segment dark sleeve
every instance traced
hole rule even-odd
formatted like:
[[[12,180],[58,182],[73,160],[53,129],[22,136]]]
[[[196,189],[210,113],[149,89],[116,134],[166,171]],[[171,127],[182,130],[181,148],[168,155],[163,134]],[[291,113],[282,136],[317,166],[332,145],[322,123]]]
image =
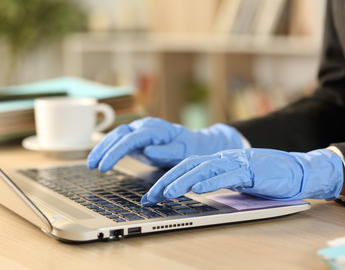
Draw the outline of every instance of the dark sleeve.
[[[345,36],[345,26],[340,22],[338,26],[335,22],[339,22],[339,16],[342,17],[340,21],[344,21],[344,15],[339,14],[342,10],[336,10],[335,2],[329,1],[327,3],[326,24],[319,72],[318,76],[319,80],[319,85],[314,94],[310,97],[302,99],[278,111],[271,113],[265,117],[255,118],[251,120],[232,123],[229,124],[238,130],[246,137],[253,147],[273,148],[288,151],[298,151],[305,152],[314,149],[326,147],[332,143],[345,141],[345,60],[338,34],[342,31]],[[338,16],[335,20],[334,15]]]

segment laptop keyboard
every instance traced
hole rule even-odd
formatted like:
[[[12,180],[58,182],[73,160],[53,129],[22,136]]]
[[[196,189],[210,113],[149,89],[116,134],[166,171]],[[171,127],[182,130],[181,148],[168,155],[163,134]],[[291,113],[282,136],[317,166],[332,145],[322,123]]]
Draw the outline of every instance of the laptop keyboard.
[[[113,170],[106,173],[101,173],[95,170],[91,171],[84,165],[78,165],[76,166],[60,167],[44,169],[33,169],[19,170],[18,172],[26,176],[48,188],[86,207],[91,210],[100,214],[116,222],[122,222],[174,216],[203,213],[217,210],[217,209],[201,203],[185,196],[165,201],[149,207],[142,207],[140,204],[141,197],[148,191],[150,187],[145,185],[143,180],[124,173],[117,170]]]

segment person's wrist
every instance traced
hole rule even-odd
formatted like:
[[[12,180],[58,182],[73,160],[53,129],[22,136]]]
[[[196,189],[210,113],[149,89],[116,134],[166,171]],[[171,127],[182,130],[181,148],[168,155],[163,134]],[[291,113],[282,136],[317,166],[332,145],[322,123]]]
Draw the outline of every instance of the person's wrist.
[[[343,183],[342,190],[341,190],[339,195],[344,196],[345,196],[345,184],[344,186],[345,180],[345,170],[344,165],[345,167],[345,162],[344,155],[342,153],[337,147],[333,146],[330,146],[326,148],[328,150],[337,155],[341,158],[343,166],[343,178],[344,176]]]

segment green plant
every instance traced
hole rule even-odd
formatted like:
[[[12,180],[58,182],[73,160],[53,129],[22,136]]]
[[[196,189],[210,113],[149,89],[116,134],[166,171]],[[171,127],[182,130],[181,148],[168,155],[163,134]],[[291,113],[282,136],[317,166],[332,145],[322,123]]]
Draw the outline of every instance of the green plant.
[[[72,0],[0,0],[0,36],[8,43],[10,50],[12,64],[15,64],[19,56],[42,45],[60,40],[67,34],[73,31],[77,31],[85,29],[86,23],[86,14],[77,3]]]
[[[191,79],[187,81],[185,88],[185,99],[187,103],[202,103],[207,101],[208,95],[208,89],[207,84],[195,79]]]

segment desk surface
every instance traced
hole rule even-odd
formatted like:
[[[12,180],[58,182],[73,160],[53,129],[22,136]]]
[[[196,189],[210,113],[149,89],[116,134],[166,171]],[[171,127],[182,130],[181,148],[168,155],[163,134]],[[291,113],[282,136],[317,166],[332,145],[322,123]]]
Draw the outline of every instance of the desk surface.
[[[151,235],[119,241],[73,245],[64,244],[45,235],[37,228],[6,209],[0,206],[0,269],[93,269],[168,269],[277,269],[281,270],[288,269],[329,269],[316,255],[317,250],[326,246],[325,241],[345,235],[345,209],[336,203],[316,200],[310,200],[313,206],[311,210],[301,213],[273,219],[225,225]],[[10,146],[0,146],[0,167],[16,167],[24,165],[55,164],[63,161],[47,158],[40,154],[23,150],[17,145]]]

